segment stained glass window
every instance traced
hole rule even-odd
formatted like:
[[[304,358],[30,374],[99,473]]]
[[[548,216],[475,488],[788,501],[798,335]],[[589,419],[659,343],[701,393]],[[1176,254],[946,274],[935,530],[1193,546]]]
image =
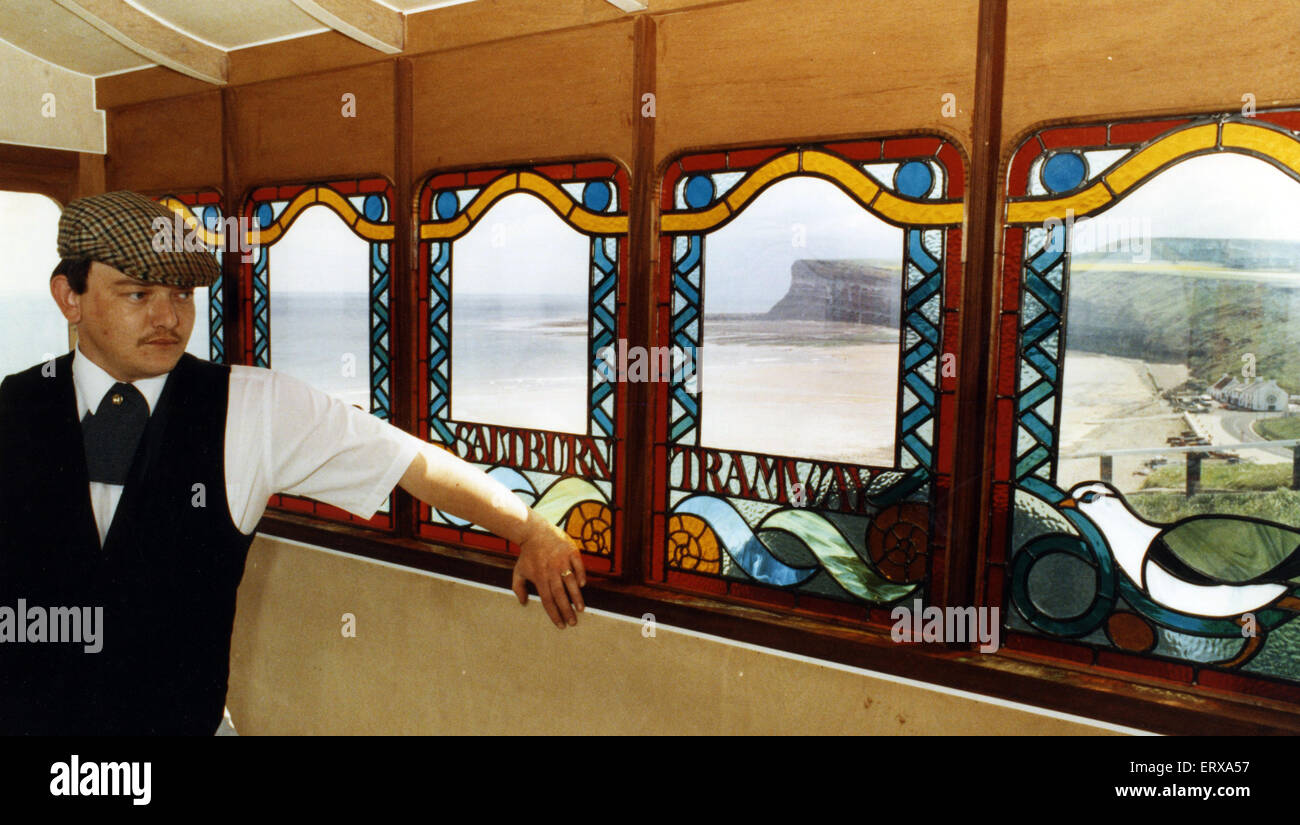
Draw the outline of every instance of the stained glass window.
[[[0,191],[0,238],[6,253],[0,276],[0,377],[17,372],[69,351],[69,327],[50,294],[50,275],[59,260],[56,250],[57,226],[60,214],[60,205],[45,195]]]
[[[247,359],[256,366],[280,368],[387,421],[391,413],[390,328],[393,190],[387,181],[377,179],[256,188],[244,205],[244,218],[258,236],[241,263],[247,324],[243,344]],[[392,528],[391,506],[387,505],[369,521],[362,521],[336,508],[292,496],[275,496],[272,505],[335,519]]]
[[[219,263],[224,253],[226,224],[222,214],[219,193],[209,190],[199,192],[172,194],[159,198],[159,202],[173,210],[179,219],[175,236],[179,238],[193,232],[215,255]],[[217,363],[226,363],[226,357],[222,304],[223,276],[219,275],[215,283],[207,288],[195,289],[195,324],[186,350],[199,358]]]
[[[993,529],[987,573],[987,603],[1006,605],[1007,645],[1086,663],[1234,690],[1297,695],[1282,682],[1300,682],[1300,601],[1294,593],[1300,575],[1300,395],[1300,223],[1300,112],[1286,111],[1044,129],[1019,147],[1010,164],[1000,329]]]
[[[625,171],[612,162],[596,161],[530,167],[433,174],[419,191],[420,318],[424,325],[419,356],[423,376],[418,403],[423,434],[483,469],[581,542],[588,570],[617,571],[623,516],[621,497],[626,396],[624,385],[608,379],[607,355],[617,347],[627,320],[623,282],[626,268],[628,180]],[[506,552],[508,543],[454,516],[421,505],[419,535],[435,540]]]
[[[923,599],[932,570],[940,569],[945,543],[934,524],[950,492],[951,402],[956,370],[950,351],[955,333],[960,275],[963,168],[957,149],[940,138],[912,138],[718,152],[683,156],[669,166],[662,184],[658,342],[679,366],[657,384],[653,578],[670,586],[861,620],[884,622],[886,604]]]
[[[588,323],[590,239],[569,227],[547,204],[529,194],[518,192],[505,196],[486,210],[473,228],[455,241],[450,330],[458,368],[451,371],[451,418],[456,420],[585,434],[588,428]]]

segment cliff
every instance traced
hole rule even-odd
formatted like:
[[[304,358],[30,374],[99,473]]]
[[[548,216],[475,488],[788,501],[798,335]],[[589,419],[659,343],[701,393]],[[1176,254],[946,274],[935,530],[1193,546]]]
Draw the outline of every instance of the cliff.
[[[786,295],[767,313],[767,317],[775,319],[833,321],[898,326],[900,317],[900,274],[896,271],[873,265],[863,260],[798,260],[791,267],[792,282]]]
[[[1240,375],[1246,353],[1255,360],[1257,374],[1276,378],[1282,386],[1300,386],[1300,323],[1300,275],[1293,281],[1276,271],[1291,254],[1285,242],[1211,239],[1156,239],[1152,246],[1152,262],[1137,264],[1121,253],[1081,255],[1073,260],[1068,305],[1067,348],[1159,362],[1186,362],[1194,378],[1208,384],[1226,373]]]

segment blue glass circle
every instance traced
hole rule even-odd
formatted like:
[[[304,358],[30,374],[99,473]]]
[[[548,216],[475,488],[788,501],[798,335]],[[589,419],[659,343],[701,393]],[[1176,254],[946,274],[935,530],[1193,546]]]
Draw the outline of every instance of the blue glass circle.
[[[459,203],[458,198],[455,192],[450,190],[445,190],[437,194],[435,201],[435,210],[439,219],[446,220],[454,217],[459,210]]]
[[[705,175],[696,175],[691,177],[686,181],[684,195],[687,206],[691,208],[701,208],[707,206],[713,199],[715,190],[714,185],[710,177]]]
[[[1052,155],[1043,163],[1041,174],[1042,183],[1050,191],[1054,193],[1066,192],[1075,189],[1085,180],[1087,173],[1087,164],[1082,156],[1073,152],[1061,152]]]
[[[602,212],[606,210],[612,201],[612,192],[608,183],[601,181],[591,181],[584,186],[582,197],[584,206],[588,209],[597,212]]]
[[[220,214],[218,208],[213,205],[209,205],[203,208],[202,217],[203,225],[209,231],[217,231],[220,227]]]
[[[934,183],[934,176],[929,164],[918,161],[911,161],[902,165],[897,171],[895,177],[895,187],[902,194],[909,197],[918,198],[923,197],[929,193]]]
[[[269,203],[262,203],[257,207],[256,214],[257,221],[260,228],[264,228],[268,227],[272,224],[274,219],[272,207]]]
[[[383,217],[384,211],[384,203],[382,198],[375,194],[369,194],[364,201],[364,214],[367,220],[374,221],[378,221]]]

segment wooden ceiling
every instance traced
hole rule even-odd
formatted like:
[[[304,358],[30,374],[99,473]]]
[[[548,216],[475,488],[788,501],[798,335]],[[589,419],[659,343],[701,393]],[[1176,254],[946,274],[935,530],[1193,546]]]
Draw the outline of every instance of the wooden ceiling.
[[[159,65],[219,86],[227,81],[229,51],[270,42],[312,35],[332,29],[382,53],[395,54],[404,50],[406,15],[477,0],[224,0],[218,3],[198,3],[191,0],[5,0],[4,14],[0,16],[0,39],[30,54],[61,67],[93,78]],[[626,12],[645,10],[646,0],[605,0]]]

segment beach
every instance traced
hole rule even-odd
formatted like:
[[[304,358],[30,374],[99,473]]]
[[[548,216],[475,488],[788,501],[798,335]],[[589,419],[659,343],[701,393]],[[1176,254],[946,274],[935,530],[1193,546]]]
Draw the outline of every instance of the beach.
[[[1067,350],[1063,374],[1058,485],[1066,489],[1081,481],[1100,479],[1100,461],[1097,457],[1070,459],[1071,454],[1112,449],[1153,448],[1163,449],[1168,446],[1166,439],[1185,430],[1185,422],[1159,394],[1164,390],[1182,384],[1188,377],[1188,365],[1149,363],[1141,360]],[[1113,457],[1113,484],[1124,493],[1139,489],[1144,479],[1143,464],[1155,456],[1134,455]],[[1170,461],[1180,461],[1178,456],[1168,456]]]
[[[706,446],[874,465],[893,466],[899,360],[899,330],[881,326],[834,322],[754,319],[706,319],[703,359],[703,399],[700,443]]]

